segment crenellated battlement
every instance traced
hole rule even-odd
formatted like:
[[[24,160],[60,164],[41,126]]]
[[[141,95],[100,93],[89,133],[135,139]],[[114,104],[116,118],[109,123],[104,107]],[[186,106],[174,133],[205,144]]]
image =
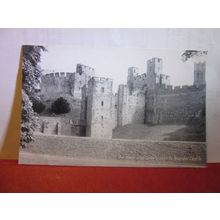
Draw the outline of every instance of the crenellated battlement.
[[[125,85],[120,85],[118,91],[119,99],[118,99],[120,111],[118,112],[119,116],[118,115],[119,120],[118,125],[120,126],[124,125],[137,116],[140,123],[140,115],[141,117],[144,110],[145,115],[144,119],[145,123],[159,124],[162,123],[172,123],[179,120],[180,122],[183,118],[186,122],[194,111],[193,105],[197,109],[204,105],[205,89],[205,77],[206,63],[204,62],[194,63],[194,82],[190,85],[174,86],[169,83],[171,79],[169,75],[163,74],[163,60],[159,58],[153,58],[147,61],[147,68],[146,73],[140,74],[137,67],[132,67],[128,68],[127,86]],[[133,111],[132,102],[136,104],[139,114],[137,110]],[[146,100],[142,100],[144,96]]]
[[[89,66],[88,66],[81,64],[77,64],[76,67],[76,73],[83,74],[91,75],[91,76],[95,75],[95,69]]]
[[[103,82],[111,82],[114,81],[110,78],[100,77],[93,77],[89,80],[93,80]]]
[[[95,72],[94,68],[81,64],[77,64],[76,67],[76,72],[63,72],[65,71],[59,72],[53,71],[49,72],[41,77],[41,86],[40,84],[41,89],[41,93],[45,95],[46,96],[50,95],[51,96],[57,96],[63,94],[68,94],[72,96],[76,99],[81,99],[81,93],[82,87],[86,84],[88,84],[89,79],[90,79],[94,76]]]
[[[89,79],[88,84],[90,84],[99,83],[108,85],[112,86],[113,84],[113,80],[111,78],[99,77],[91,77],[93,78]]]
[[[194,65],[194,82],[190,85],[174,86],[170,84],[170,76],[163,74],[162,68],[163,66],[163,60],[159,58],[153,58],[147,61],[147,70],[141,75],[138,67],[128,67],[127,84],[119,85],[117,94],[112,94],[113,79],[109,78],[94,76],[95,72],[94,68],[81,64],[77,64],[75,72],[59,72],[51,71],[42,76],[41,85],[41,91],[45,96],[54,97],[58,97],[61,95],[69,95],[75,100],[81,100],[81,108],[80,119],[83,124],[83,135],[96,137],[97,134],[101,134],[104,137],[111,137],[112,129],[118,126],[123,126],[130,123],[150,123],[154,124],[178,122],[183,119],[186,121],[191,117],[195,109],[200,109],[204,105],[205,89],[205,63],[199,63]]]
[[[168,85],[162,84],[161,86],[158,82],[156,85],[156,88],[159,94],[174,94],[189,93],[203,90],[204,88],[205,90],[205,85],[197,85],[199,86],[193,85],[189,85],[175,86],[173,87],[172,85]]]
[[[48,73],[42,76],[41,79],[47,79],[57,77],[67,77],[68,78],[74,75],[74,72],[55,72],[51,73]]]

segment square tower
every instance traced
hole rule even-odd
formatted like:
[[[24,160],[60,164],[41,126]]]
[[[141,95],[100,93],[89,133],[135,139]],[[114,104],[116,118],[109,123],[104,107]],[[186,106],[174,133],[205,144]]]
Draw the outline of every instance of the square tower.
[[[147,61],[147,74],[148,78],[147,83],[147,87],[150,89],[154,89],[157,83],[160,83],[161,79],[163,63],[163,60],[160,58],[153,58]]]
[[[136,67],[129,67],[128,70],[127,83],[130,95],[133,91],[134,89],[134,77],[136,77],[139,73],[139,69]]]
[[[153,58],[147,61],[147,73],[149,74],[153,74],[158,75],[162,74],[163,62],[164,61],[160,58],[154,57],[156,58]]]
[[[95,71],[94,68],[81,64],[77,64],[76,68],[76,72],[74,74],[74,87],[72,93],[75,99],[81,99],[81,95],[82,89],[85,84],[88,84],[88,81],[95,75]]]
[[[119,85],[118,92],[118,106],[117,119],[117,123],[118,127],[124,126],[124,125],[128,124],[128,104],[129,90],[127,85]]]
[[[112,138],[112,92],[113,80],[108,78],[105,78],[93,77],[89,80],[88,84],[88,88],[87,109],[87,121],[86,136],[97,138]]]
[[[203,85],[207,84],[206,83],[205,75],[206,69],[206,62],[201,62],[197,63],[194,63],[194,85],[198,86]]]

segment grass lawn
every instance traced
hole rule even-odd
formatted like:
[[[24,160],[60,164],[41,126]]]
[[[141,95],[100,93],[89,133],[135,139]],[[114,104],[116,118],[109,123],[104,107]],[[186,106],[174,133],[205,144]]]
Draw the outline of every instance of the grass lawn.
[[[173,132],[167,133],[166,134],[167,137],[164,138],[164,140],[169,141],[192,141],[205,142],[206,140],[206,135],[205,126],[188,125],[188,126],[179,129]]]

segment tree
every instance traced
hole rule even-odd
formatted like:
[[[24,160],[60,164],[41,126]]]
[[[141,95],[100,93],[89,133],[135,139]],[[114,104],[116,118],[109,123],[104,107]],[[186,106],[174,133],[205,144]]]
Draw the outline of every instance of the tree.
[[[184,61],[185,63],[188,59],[192,58],[199,57],[206,55],[207,55],[208,52],[206,51],[190,50],[185,50],[183,54],[181,55],[183,63]]]
[[[22,148],[26,147],[27,143],[28,143],[33,140],[33,132],[37,126],[38,125],[37,114],[33,111],[32,104],[29,97],[23,89],[22,91],[22,113],[21,132],[21,136],[20,143]]]
[[[56,114],[62,114],[70,112],[70,106],[66,99],[65,99],[62,97],[59,98],[52,103],[51,107],[51,111]]]
[[[33,108],[34,112],[35,112],[39,114],[43,112],[46,106],[42,103],[40,99],[35,98],[34,97],[32,101],[33,105]]]
[[[22,80],[22,111],[21,134],[21,138],[20,143],[22,148],[26,147],[27,143],[28,143],[33,140],[33,133],[36,128],[37,128],[38,124],[38,115],[33,110],[33,104],[31,100],[35,99],[37,97],[36,90],[39,84],[39,79],[41,75],[41,69],[39,65],[38,65],[40,61],[42,51],[46,51],[45,47],[41,46],[23,46],[22,49],[23,56],[22,59],[22,73],[23,71]]]

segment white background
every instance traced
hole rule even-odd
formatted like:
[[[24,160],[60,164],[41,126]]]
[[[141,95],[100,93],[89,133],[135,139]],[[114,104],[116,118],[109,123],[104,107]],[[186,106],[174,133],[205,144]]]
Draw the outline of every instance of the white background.
[[[48,194],[26,194],[20,195],[2,195],[0,199],[1,205],[1,216],[5,216],[1,219],[26,220],[69,220],[82,219],[88,220],[92,219],[99,220],[145,220],[150,219],[162,220],[166,219],[173,220],[198,220],[219,219],[219,206],[217,203],[218,199],[217,195],[206,194],[206,196],[201,194],[193,195],[189,195],[183,194],[179,195],[175,194],[170,195],[160,194],[128,194],[124,195],[114,194],[85,194],[81,195],[77,194],[58,194],[54,195]]]
[[[127,47],[151,49],[195,49],[208,50],[208,60],[206,76],[207,76],[207,129],[208,151],[208,162],[220,162],[220,147],[219,149],[220,137],[219,133],[220,127],[220,104],[219,99],[220,89],[219,85],[220,79],[220,29],[0,29],[0,65],[1,69],[0,94],[6,94],[0,96],[1,113],[0,116],[0,140],[3,141],[9,118],[15,90],[15,86],[18,67],[20,49],[22,44],[49,45],[56,45],[92,47],[118,48]]]
[[[0,27],[7,27],[100,27],[128,28],[133,27],[183,27],[197,28],[218,27],[220,18],[218,0],[186,0],[182,1],[172,0],[158,0],[154,1],[140,0],[131,1],[115,0],[82,0],[78,1],[68,0],[55,0],[51,1],[41,0],[36,1],[24,0],[15,1],[11,0],[1,1],[0,13]],[[2,219],[34,219],[84,219],[124,219],[128,220],[132,219],[171,219],[198,219],[202,220],[213,219],[219,219],[219,196],[207,194],[186,195],[138,194],[123,195],[119,194],[109,195],[84,195],[73,195],[61,194],[57,195],[39,194],[31,195],[23,194],[0,195],[0,213]],[[208,151],[209,161],[220,161],[220,156],[218,148],[219,140],[219,120],[220,116],[219,91],[219,45],[220,37],[219,30],[193,30],[182,30],[152,29],[143,34],[143,30],[136,30],[132,33],[140,33],[137,38],[132,35],[128,39],[125,34],[121,35],[117,30],[108,30],[102,37],[107,44],[112,38],[110,45],[116,45],[132,44],[143,47],[157,48],[168,47],[185,49],[195,47],[202,47],[209,50],[210,65],[209,70],[212,75],[212,84],[208,89],[208,104],[213,107],[208,109],[209,121],[208,127],[209,133],[208,140],[210,144]],[[21,44],[48,43],[77,45],[80,41],[89,43],[102,44],[92,31],[78,30],[17,30],[13,33],[9,31],[4,35],[0,32],[0,65],[1,69],[0,92],[0,140],[2,141],[7,124],[13,96],[18,64],[18,57]],[[127,40],[124,42],[125,36]]]

